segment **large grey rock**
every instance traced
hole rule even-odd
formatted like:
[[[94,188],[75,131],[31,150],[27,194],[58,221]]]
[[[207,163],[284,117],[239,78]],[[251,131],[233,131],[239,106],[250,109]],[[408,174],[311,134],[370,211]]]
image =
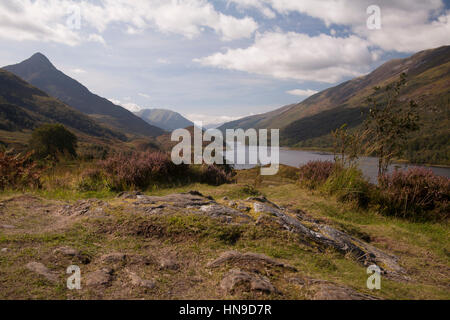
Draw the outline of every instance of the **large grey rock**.
[[[205,205],[200,207],[200,210],[205,213],[212,217],[221,217],[225,216],[238,217],[248,220],[252,220],[253,219],[249,216],[240,212],[240,211],[230,208],[229,207],[217,204],[208,204],[210,205]]]
[[[389,277],[398,280],[408,280],[405,270],[401,267],[396,256],[388,254],[361,240],[353,237],[326,224],[319,222],[313,222],[310,218],[307,225],[303,224],[299,219],[288,214],[278,206],[273,204],[265,198],[258,202],[254,202],[254,208],[256,212],[270,213],[278,218],[283,227],[291,232],[298,234],[307,242],[312,242],[319,246],[327,248],[332,248],[344,254],[352,257],[357,261],[365,266],[373,264],[379,266],[384,274]]]

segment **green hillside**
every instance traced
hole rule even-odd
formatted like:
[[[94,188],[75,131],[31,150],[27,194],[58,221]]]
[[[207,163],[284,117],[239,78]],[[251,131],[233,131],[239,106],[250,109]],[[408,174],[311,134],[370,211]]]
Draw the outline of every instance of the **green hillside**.
[[[147,123],[129,111],[121,107],[114,104],[108,100],[92,93],[84,86],[75,80],[69,77],[54,67],[52,63],[42,54],[36,53],[30,58],[18,64],[5,67],[4,69],[15,74],[45,92],[77,110],[90,116],[98,122],[116,131],[120,131],[126,134],[149,136],[157,136],[163,134],[163,130]]]
[[[446,142],[450,137],[449,129],[450,125],[449,117],[450,93],[450,45],[439,48],[420,52],[408,58],[392,60],[384,64],[368,75],[345,82],[337,86],[323,91],[298,104],[286,106],[269,113],[248,117],[223,125],[220,129],[235,128],[279,128],[281,132],[281,143],[285,146],[329,148],[331,144],[330,132],[346,123],[351,128],[357,127],[364,121],[367,110],[366,98],[372,94],[374,86],[383,86],[396,80],[404,71],[408,77],[408,85],[402,93],[400,100],[414,99],[426,108],[421,115],[422,128],[420,132],[416,133],[406,151],[404,157],[413,162],[424,163],[445,164],[450,165],[450,148]]]
[[[76,110],[49,96],[45,93],[29,84],[6,70],[0,69],[0,130],[11,131],[31,130],[45,123],[60,123],[81,133],[91,136],[110,139],[112,138],[125,139],[125,136],[121,134],[106,128],[98,124],[89,117]]]

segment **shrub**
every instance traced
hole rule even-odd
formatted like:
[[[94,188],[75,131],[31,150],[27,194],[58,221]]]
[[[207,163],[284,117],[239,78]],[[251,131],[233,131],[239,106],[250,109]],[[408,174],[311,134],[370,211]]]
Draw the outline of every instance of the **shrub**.
[[[339,201],[347,202],[351,202],[355,204],[359,207],[367,207],[370,201],[371,190],[371,186],[360,170],[354,167],[347,168],[339,168],[333,171],[323,186],[323,188],[326,192],[337,196]]]
[[[225,169],[221,167],[214,165],[202,165],[201,170],[201,182],[204,183],[217,186],[223,184],[231,182],[233,179],[233,173],[227,173]]]
[[[336,165],[330,161],[311,161],[304,165],[299,168],[299,178],[300,184],[310,189],[315,189],[324,183],[328,179],[335,169]]]
[[[434,175],[432,171],[424,168],[411,168],[405,171],[401,170],[397,170],[390,175],[383,175],[379,180],[379,186],[380,186],[378,202],[383,213],[396,216],[421,219],[448,218],[450,210],[450,179]]]
[[[31,159],[32,153],[13,155],[6,152],[0,152],[0,190],[3,190],[7,188],[17,189],[21,189],[29,187],[32,188],[41,188],[41,181],[40,181],[42,169],[38,167],[36,163]]]
[[[112,190],[119,191],[135,187],[145,189],[153,183],[171,183],[178,179],[183,179],[188,167],[184,165],[177,166],[173,163],[168,155],[160,152],[137,152],[129,154],[116,154],[100,162],[100,167],[106,176],[109,186]]]
[[[49,157],[54,160],[57,160],[60,155],[72,157],[76,157],[77,139],[75,135],[69,131],[61,124],[46,124],[34,130],[31,138],[29,142],[29,148],[33,151],[35,156],[41,159]]]

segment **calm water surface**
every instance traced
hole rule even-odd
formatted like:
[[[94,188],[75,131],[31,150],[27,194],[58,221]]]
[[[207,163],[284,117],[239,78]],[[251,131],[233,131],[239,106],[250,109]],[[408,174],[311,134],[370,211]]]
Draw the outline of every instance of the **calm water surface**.
[[[280,148],[280,163],[289,166],[298,167],[310,161],[316,160],[320,160],[324,161],[329,160],[333,162],[334,158],[333,154],[321,152],[294,150],[286,148]],[[363,157],[359,159],[359,167],[363,173],[371,182],[376,183],[378,170],[378,159],[374,157]],[[395,163],[389,167],[389,172],[393,172],[396,168],[401,169],[406,169],[412,167],[421,167],[431,169],[435,174],[449,178],[450,178],[450,168],[428,166],[408,164],[401,164]],[[257,150],[256,147],[249,147],[237,146],[236,153],[240,153],[245,152],[247,156],[250,150]],[[242,164],[234,166],[238,169],[246,169],[254,167],[254,165],[240,165]]]

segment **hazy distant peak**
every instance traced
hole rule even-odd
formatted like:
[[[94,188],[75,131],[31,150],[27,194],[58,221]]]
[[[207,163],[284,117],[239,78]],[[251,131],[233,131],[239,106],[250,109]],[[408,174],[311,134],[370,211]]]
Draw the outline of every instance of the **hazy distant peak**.
[[[156,109],[144,109],[140,111],[135,113],[137,115],[148,123],[152,125],[157,126],[166,130],[173,130],[181,128],[185,128],[193,125],[193,123],[178,113],[167,109],[160,109],[154,108]]]

